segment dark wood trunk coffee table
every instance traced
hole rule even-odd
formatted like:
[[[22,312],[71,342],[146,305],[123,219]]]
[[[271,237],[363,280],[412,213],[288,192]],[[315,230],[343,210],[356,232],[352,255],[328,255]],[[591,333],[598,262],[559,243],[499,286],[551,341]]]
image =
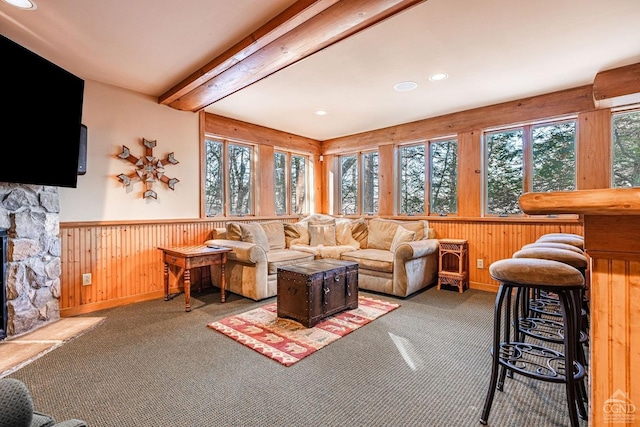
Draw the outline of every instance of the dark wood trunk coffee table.
[[[279,267],[277,271],[277,316],[293,318],[308,328],[312,327],[326,317],[347,309],[353,309],[358,307],[358,264],[354,262],[330,259],[312,261],[285,267]]]

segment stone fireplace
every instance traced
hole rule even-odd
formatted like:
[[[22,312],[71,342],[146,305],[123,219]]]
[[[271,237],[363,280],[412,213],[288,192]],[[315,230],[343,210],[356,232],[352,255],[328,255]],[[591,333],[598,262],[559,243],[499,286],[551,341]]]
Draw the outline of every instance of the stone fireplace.
[[[0,331],[4,327],[7,337],[23,334],[60,318],[59,308],[61,264],[61,241],[59,237],[59,196],[57,187],[6,183],[0,183],[0,229],[6,230],[5,278],[1,282],[5,288],[3,305],[6,315],[6,325],[0,325]]]

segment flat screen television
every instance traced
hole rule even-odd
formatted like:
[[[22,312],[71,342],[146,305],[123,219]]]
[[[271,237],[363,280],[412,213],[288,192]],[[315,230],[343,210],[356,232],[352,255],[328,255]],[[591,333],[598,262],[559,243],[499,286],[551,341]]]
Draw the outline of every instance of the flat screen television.
[[[77,183],[81,138],[81,128],[84,87],[84,81],[62,68],[5,37],[0,34],[0,58],[2,58],[2,73],[0,77],[0,97],[2,97],[2,113],[0,117],[1,134],[0,155],[2,159],[0,167],[0,182],[44,185],[77,188]]]

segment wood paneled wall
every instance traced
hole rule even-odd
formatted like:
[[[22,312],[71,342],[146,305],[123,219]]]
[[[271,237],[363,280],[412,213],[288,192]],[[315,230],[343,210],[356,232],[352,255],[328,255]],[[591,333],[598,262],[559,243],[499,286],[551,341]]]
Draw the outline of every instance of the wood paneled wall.
[[[502,221],[493,219],[481,220],[457,220],[428,218],[430,227],[436,231],[436,238],[466,239],[469,243],[469,284],[471,288],[497,292],[498,284],[489,276],[489,268],[490,264],[501,259],[509,258],[524,245],[533,242],[543,234],[560,232],[573,233],[582,235],[582,224],[576,219],[571,219],[552,221],[547,220],[519,221]],[[477,259],[482,259],[484,268],[477,268]]]
[[[61,315],[71,316],[140,301],[163,297],[163,268],[161,252],[156,248],[199,244],[210,238],[212,228],[225,226],[225,219],[201,220],[189,220],[153,222],[61,223],[62,254],[61,295],[60,303]],[[436,230],[436,237],[461,238],[469,240],[470,270],[470,284],[472,288],[494,291],[498,288],[487,272],[491,262],[510,256],[523,245],[531,242],[544,233],[559,232],[582,233],[582,226],[575,220],[536,223],[532,222],[466,221],[444,219],[430,221],[430,226]],[[92,273],[92,285],[82,286],[82,273]],[[171,283],[174,290],[180,285],[172,270]],[[484,260],[485,269],[477,269],[475,261],[479,258]],[[289,222],[295,222],[297,217],[277,217]],[[260,221],[269,220],[275,218],[255,218]],[[252,221],[254,218],[242,218],[244,222]],[[195,271],[194,283],[200,279]]]
[[[380,216],[393,216],[395,195],[394,155],[397,144],[452,135],[457,135],[459,146],[459,217],[427,217],[439,237],[468,239],[470,249],[470,281],[472,287],[493,290],[497,286],[489,277],[488,266],[496,260],[508,257],[523,245],[548,232],[565,232],[583,234],[581,222],[577,219],[501,218],[482,218],[482,162],[481,133],[486,127],[507,125],[568,115],[577,115],[579,123],[578,140],[578,189],[602,188],[609,186],[610,143],[610,108],[596,109],[593,84],[544,95],[456,113],[322,142],[239,121],[201,112],[200,133],[259,144],[265,147],[261,152],[261,181],[272,181],[272,168],[268,163],[272,161],[274,148],[308,152],[312,157],[313,182],[312,211],[326,213],[334,211],[336,161],[337,155],[378,148],[380,155]],[[162,296],[162,274],[161,255],[157,247],[199,244],[207,239],[213,227],[219,227],[232,218],[208,219],[191,220],[76,223],[61,223],[62,255],[62,281],[61,314],[68,316]],[[637,81],[627,82],[622,89],[606,74],[599,85],[603,87],[614,85],[625,100],[637,91]],[[260,218],[246,217],[240,220],[249,221],[267,217],[273,211],[266,208],[258,211]],[[93,285],[82,286],[82,273],[92,273]],[[271,205],[268,192],[261,194],[260,205]],[[485,269],[476,268],[476,259],[483,259]],[[277,217],[289,221],[298,218]],[[607,108],[617,105],[609,102]]]
[[[194,220],[157,221],[61,223],[60,232],[62,249],[61,260],[61,288],[60,307],[61,315],[67,317],[140,301],[163,297],[163,285],[164,281],[161,251],[156,248],[201,244],[211,237],[212,228],[225,227],[225,222],[217,219]],[[92,273],[92,285],[82,286],[82,277],[84,273]],[[243,222],[270,220],[274,217],[248,218],[236,219]],[[171,282],[174,290],[179,284],[172,270]],[[295,222],[299,217],[276,217],[281,220]],[[194,272],[193,283],[200,279],[198,272]]]

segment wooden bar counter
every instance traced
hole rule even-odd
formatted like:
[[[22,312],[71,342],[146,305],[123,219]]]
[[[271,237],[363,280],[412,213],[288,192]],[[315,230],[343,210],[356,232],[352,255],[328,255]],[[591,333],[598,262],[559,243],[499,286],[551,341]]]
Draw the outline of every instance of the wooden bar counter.
[[[640,426],[640,188],[585,190],[568,192],[528,193],[522,195],[519,202],[523,211],[528,214],[579,214],[583,220],[584,226],[585,248],[590,258],[590,334],[589,383],[590,387],[589,410],[589,426],[617,425]]]

